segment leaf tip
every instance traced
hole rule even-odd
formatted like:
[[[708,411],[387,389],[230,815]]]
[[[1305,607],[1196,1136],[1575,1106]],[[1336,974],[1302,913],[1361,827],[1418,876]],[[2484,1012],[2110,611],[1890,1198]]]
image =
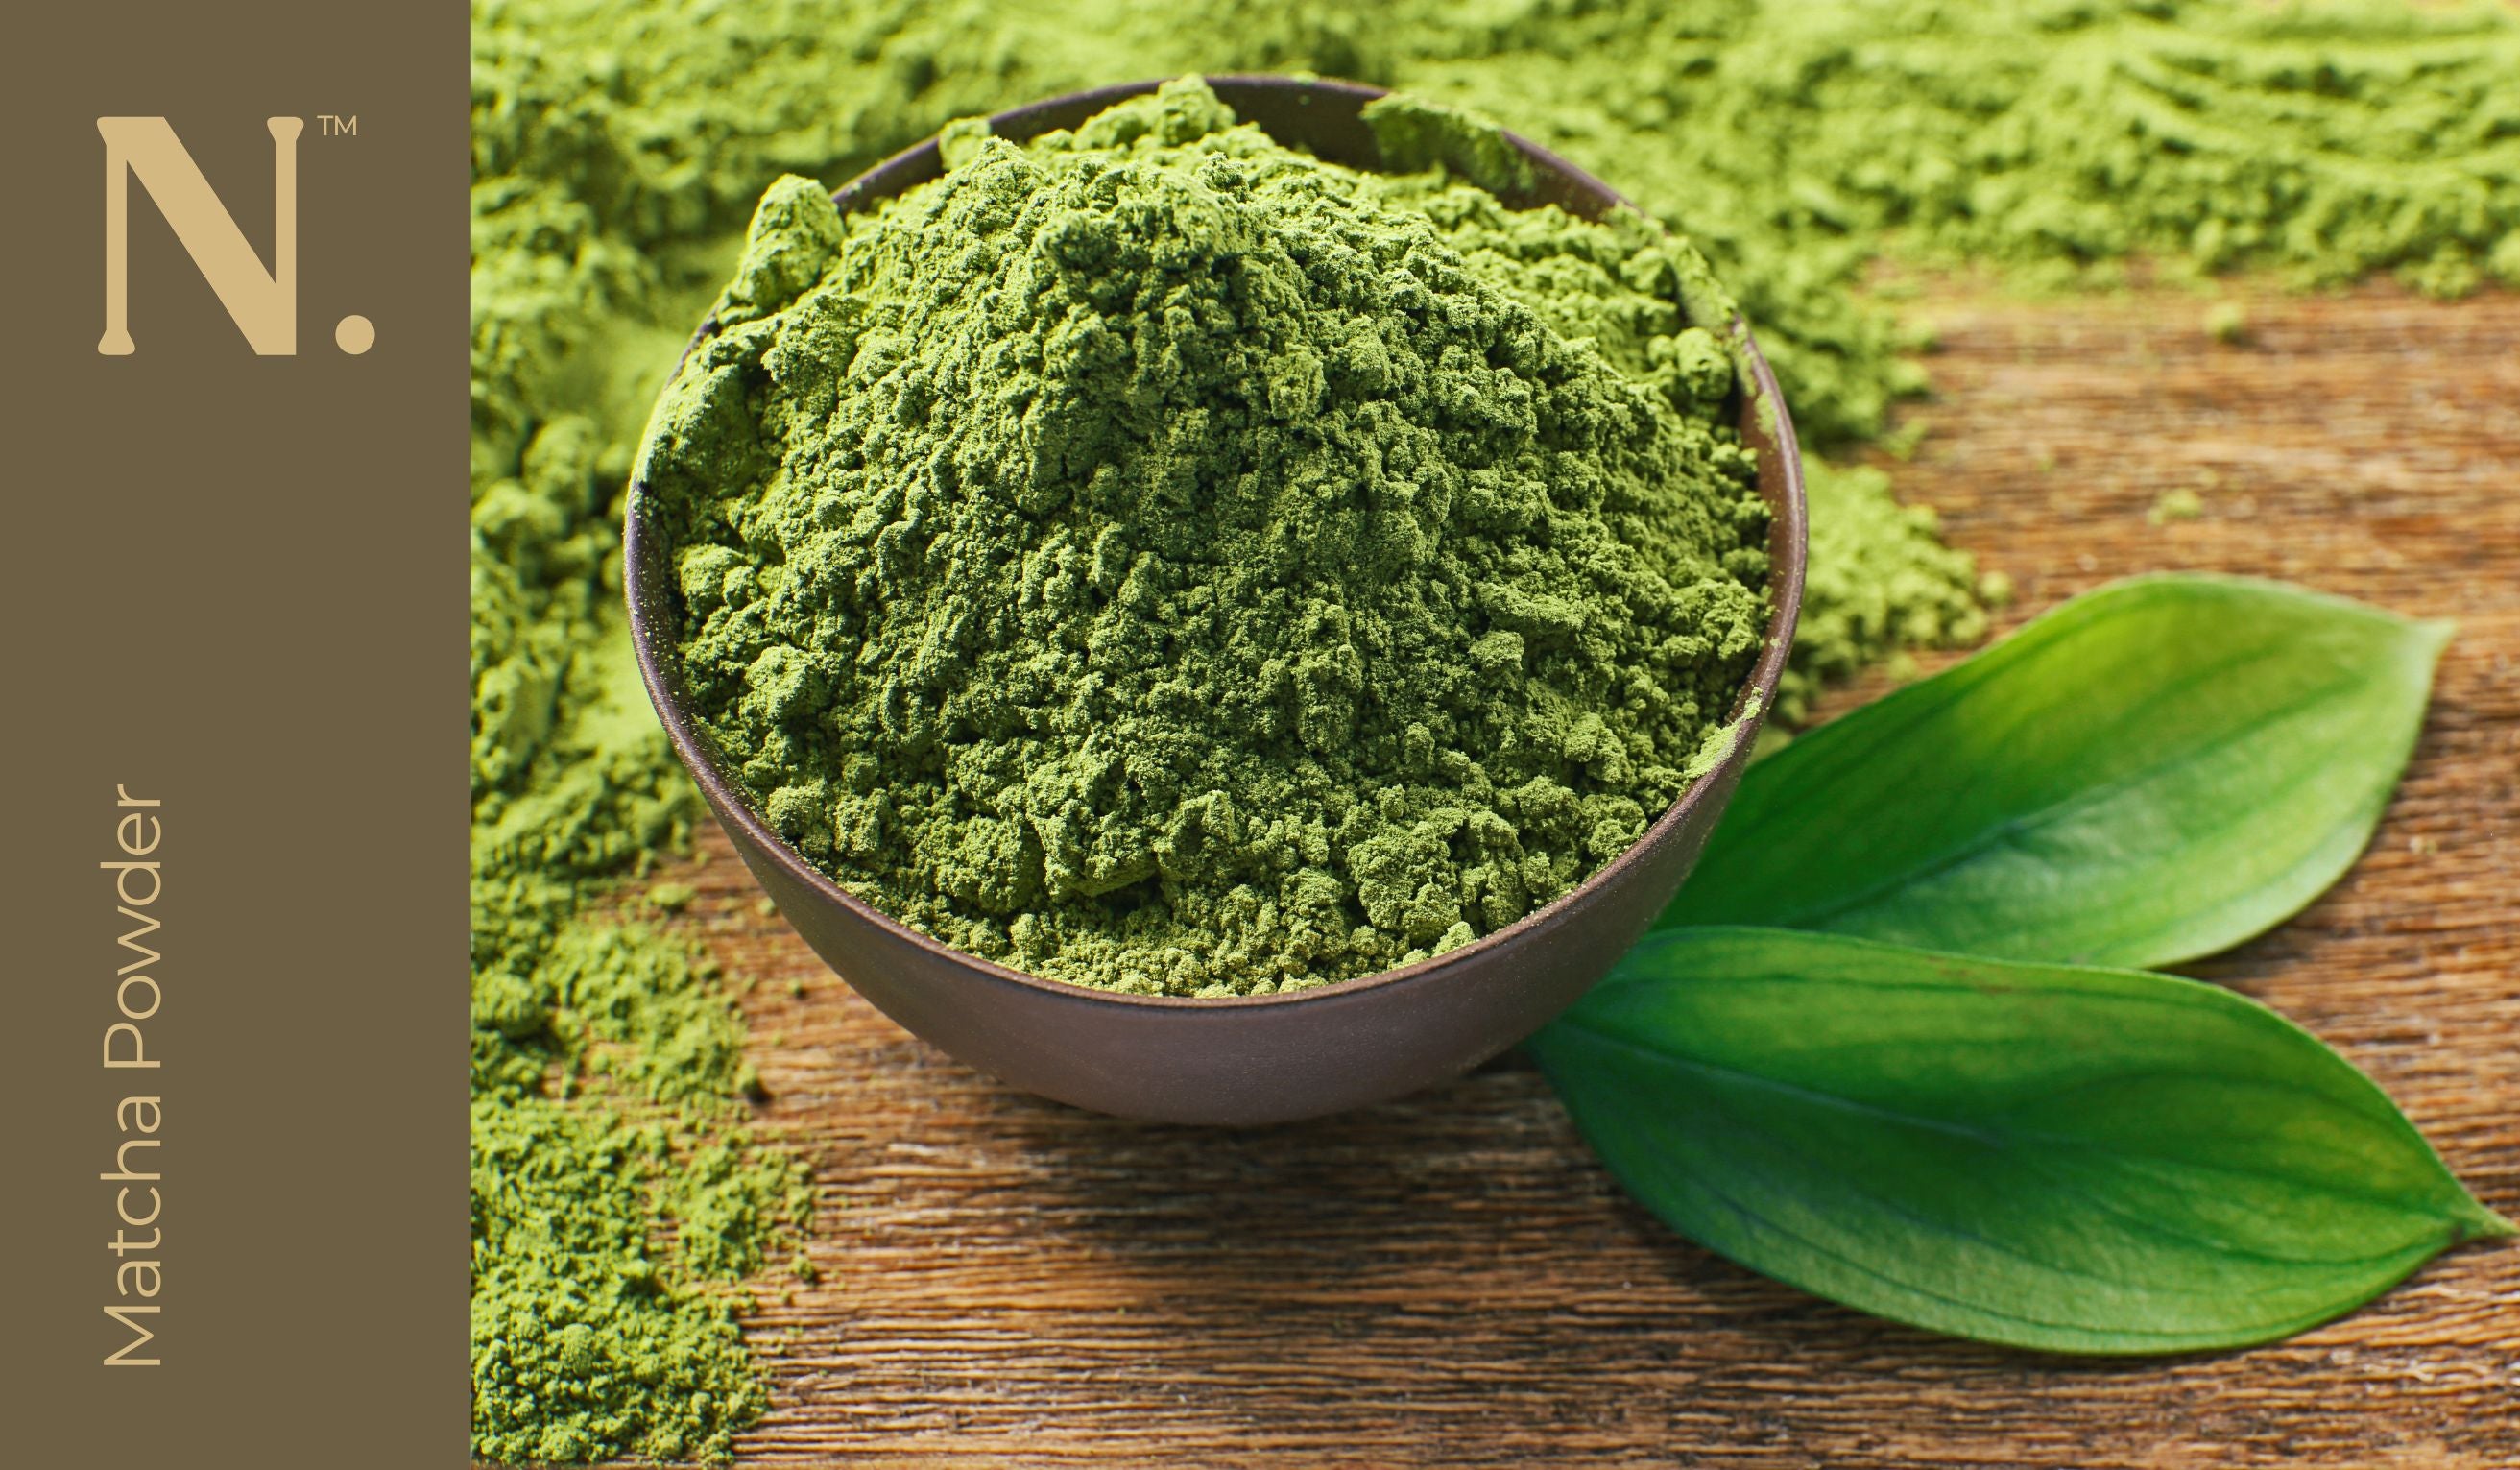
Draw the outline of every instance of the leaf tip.
[[[2520,1235],[2520,1225],[2470,1196],[2460,1218],[2459,1241],[2505,1239]]]

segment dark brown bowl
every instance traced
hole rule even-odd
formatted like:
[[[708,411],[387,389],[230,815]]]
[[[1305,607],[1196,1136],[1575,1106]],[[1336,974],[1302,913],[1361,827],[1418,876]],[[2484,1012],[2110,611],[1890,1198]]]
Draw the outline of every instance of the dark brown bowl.
[[[1796,621],[1805,574],[1805,498],[1793,430],[1771,372],[1736,319],[1754,390],[1739,395],[1738,428],[1758,452],[1761,492],[1772,508],[1772,618],[1764,650],[1733,712],[1753,712],[1728,758],[1683,793],[1635,845],[1559,900],[1471,943],[1407,967],[1299,992],[1210,999],[1132,996],[1033,977],[956,950],[875,910],[808,862],[752,811],[684,701],[669,549],[644,520],[641,486],[633,485],[626,530],[626,594],[643,679],[678,753],[747,865],[789,922],[840,977],[906,1029],[1016,1087],[1090,1109],[1149,1120],[1243,1125],[1316,1116],[1397,1097],[1456,1076],[1513,1045],[1581,996],[1643,932],[1688,874],[1738,782],[1763,714],[1772,705]],[[1268,76],[1209,77],[1219,98],[1279,140],[1358,169],[1385,166],[1360,109],[1382,92],[1356,84]],[[1607,186],[1519,137],[1538,182],[1517,207],[1551,204],[1595,218],[1624,202]],[[1065,96],[995,115],[995,133],[1017,141],[1079,123],[1118,100],[1155,89],[1149,80]],[[833,195],[844,213],[941,175],[933,139],[885,161]]]

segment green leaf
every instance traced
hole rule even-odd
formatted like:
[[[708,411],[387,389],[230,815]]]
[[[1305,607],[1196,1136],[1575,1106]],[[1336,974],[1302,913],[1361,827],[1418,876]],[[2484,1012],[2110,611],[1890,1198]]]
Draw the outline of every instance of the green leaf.
[[[2172,977],[1947,956],[1836,936],[1709,927],[1651,934],[1599,987],[1528,1044],[1600,1157],[1630,1192],[1682,1234],[1755,1270],[1854,1308],[1947,1333],[2061,1353],[2150,1354],[2232,1347],[2279,1338],[2367,1302],[2447,1246],[2513,1229],[2468,1195],[2378,1087],[2313,1037],[2264,1007],[2221,988]]]
[[[2160,966],[2214,952],[2257,935],[2297,911],[2347,870],[2367,841],[2411,752],[2449,623],[2420,621],[2275,583],[2180,574],[2125,580],[2063,605],[1986,652],[1810,733],[1750,768],[1696,871],[1657,925],[1740,924],[1832,931],[1959,952],[2075,963]]]

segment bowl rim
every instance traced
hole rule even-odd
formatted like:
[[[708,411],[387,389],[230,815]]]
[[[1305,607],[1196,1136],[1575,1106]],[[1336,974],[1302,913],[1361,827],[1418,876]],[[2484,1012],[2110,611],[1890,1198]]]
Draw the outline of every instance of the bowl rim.
[[[1620,852],[1557,897],[1466,944],[1407,964],[1336,982],[1263,994],[1212,996],[1150,995],[1107,989],[1030,974],[950,945],[861,899],[798,852],[754,811],[744,789],[722,772],[714,743],[685,704],[678,663],[668,663],[677,642],[648,618],[645,574],[651,532],[643,530],[646,485],[634,470],[624,507],[623,591],[641,678],[682,763],[719,815],[740,825],[752,846],[814,896],[940,960],[992,980],[1073,1001],[1144,1008],[1233,1011],[1331,1002],[1392,986],[1431,979],[1551,930],[1593,892],[1677,837],[1712,790],[1727,784],[1728,768],[1746,764],[1759,717],[1772,712],[1803,599],[1807,562],[1807,503],[1797,436],[1779,390],[1743,318],[1734,314],[1730,333],[1749,370],[1743,412],[1765,414],[1782,471],[1782,503],[1773,505],[1770,537],[1772,613],[1759,656],[1728,713],[1737,730],[1726,755],[1697,777]],[[831,194],[843,210],[897,194],[942,172],[937,135],[933,135],[863,170]],[[1105,105],[1151,92],[1173,77],[1163,77],[1063,93],[990,115],[992,130],[1091,102]],[[1554,173],[1577,193],[1598,196],[1612,208],[1637,207],[1602,181],[1517,133],[1500,130],[1544,175]],[[1270,74],[1217,73],[1203,77],[1212,84],[1325,92],[1366,102],[1390,90],[1348,81]],[[713,315],[696,333],[684,355],[713,334]]]

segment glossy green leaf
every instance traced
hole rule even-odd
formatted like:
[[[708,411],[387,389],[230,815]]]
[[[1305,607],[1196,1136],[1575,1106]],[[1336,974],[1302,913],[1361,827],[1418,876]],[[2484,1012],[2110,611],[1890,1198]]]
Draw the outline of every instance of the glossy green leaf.
[[[2276,583],[2182,574],[2125,580],[2063,605],[1986,652],[1808,734],[1750,769],[1694,874],[1659,924],[1744,924],[1837,932],[1958,952],[2074,963],[2163,966],[2228,947],[2281,922],[2341,876],[2365,845],[2414,746],[2436,661],[2451,629]]]
[[[2238,994],[2175,977],[1955,957],[1829,935],[1705,927],[1651,934],[1593,993],[1528,1043],[1601,1159],[1629,1191],[1682,1234],[1753,1269],[1851,1307],[1947,1333],[2054,1352],[2138,1354],[2212,1349],[2272,1340],[2322,1321],[2372,1298],[2449,1245],[2512,1229],[2469,1196],[2379,1088],[2304,1031]]]

